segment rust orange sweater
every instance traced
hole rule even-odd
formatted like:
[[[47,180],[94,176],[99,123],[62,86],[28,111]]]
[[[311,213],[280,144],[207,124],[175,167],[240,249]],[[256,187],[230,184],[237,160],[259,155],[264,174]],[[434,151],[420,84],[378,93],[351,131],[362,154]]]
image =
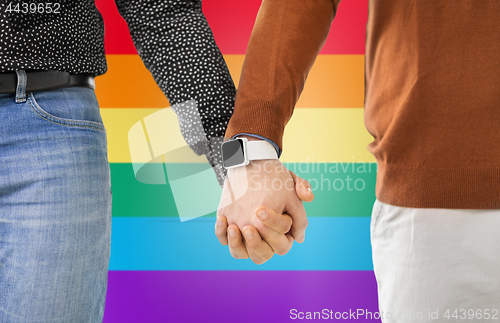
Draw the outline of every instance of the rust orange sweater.
[[[424,208],[500,208],[500,0],[464,1],[434,0],[370,0],[367,28],[365,67],[365,125],[374,138],[368,149],[376,158],[378,166],[376,196],[380,201],[397,206]],[[309,71],[326,38],[340,1],[324,0],[263,0],[248,47],[236,99],[235,111],[226,133],[227,137],[240,133],[255,133],[273,140],[282,148],[282,138],[285,126],[291,116]],[[326,149],[335,142],[325,142]]]

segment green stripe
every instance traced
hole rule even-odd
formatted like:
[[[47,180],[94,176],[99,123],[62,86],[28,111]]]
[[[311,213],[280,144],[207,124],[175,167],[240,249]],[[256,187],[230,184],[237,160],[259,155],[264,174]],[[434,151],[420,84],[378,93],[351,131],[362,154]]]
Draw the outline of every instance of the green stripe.
[[[366,217],[370,216],[375,197],[376,165],[365,163],[332,163],[324,164],[308,163],[294,164],[286,163],[288,168],[300,176],[310,181],[315,195],[315,201],[305,204],[308,216],[321,217]],[[178,217],[172,193],[169,184],[142,184],[135,179],[132,164],[128,163],[110,163],[113,200],[113,217]],[[186,173],[190,172],[184,168],[200,167],[200,165],[192,164],[177,164],[175,167]],[[216,216],[214,212],[207,216]],[[173,165],[169,165],[168,170]]]

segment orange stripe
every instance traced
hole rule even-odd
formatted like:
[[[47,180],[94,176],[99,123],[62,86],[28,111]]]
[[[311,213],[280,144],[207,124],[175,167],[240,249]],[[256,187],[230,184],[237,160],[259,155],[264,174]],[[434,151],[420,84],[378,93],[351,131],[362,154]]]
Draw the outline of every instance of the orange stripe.
[[[319,55],[310,73],[297,107],[332,108],[358,108],[363,106],[364,96],[364,55]],[[138,55],[107,55],[108,69],[107,73],[96,78],[96,92],[101,108],[139,108],[143,107],[150,108],[160,108],[169,106],[169,103],[149,72],[145,67]],[[225,58],[236,85],[238,84],[244,55],[226,55]]]

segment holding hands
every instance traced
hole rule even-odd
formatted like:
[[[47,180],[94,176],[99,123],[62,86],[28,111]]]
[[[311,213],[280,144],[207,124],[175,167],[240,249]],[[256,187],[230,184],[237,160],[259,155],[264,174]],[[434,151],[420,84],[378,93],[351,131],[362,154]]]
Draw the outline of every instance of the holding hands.
[[[220,205],[218,210],[215,231],[217,237],[222,245],[229,245],[229,250],[232,256],[237,259],[244,259],[251,258],[254,263],[261,264],[271,259],[274,254],[284,255],[291,249],[294,240],[302,244],[305,238],[305,231],[308,224],[307,216],[302,201],[311,202],[314,196],[307,181],[299,177],[289,170],[278,160],[272,160],[253,160],[247,166],[228,169],[227,176],[224,185]]]

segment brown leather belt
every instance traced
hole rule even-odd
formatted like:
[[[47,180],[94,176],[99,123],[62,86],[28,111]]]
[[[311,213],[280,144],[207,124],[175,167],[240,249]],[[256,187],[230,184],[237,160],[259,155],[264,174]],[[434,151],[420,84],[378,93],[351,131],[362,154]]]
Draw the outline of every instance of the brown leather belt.
[[[84,86],[95,90],[94,74],[71,74],[66,72],[53,70],[46,71],[26,70],[27,80],[25,93],[40,91],[52,90],[65,87]],[[16,72],[5,72],[0,74],[0,94],[12,93],[16,93],[17,81],[17,76]]]

